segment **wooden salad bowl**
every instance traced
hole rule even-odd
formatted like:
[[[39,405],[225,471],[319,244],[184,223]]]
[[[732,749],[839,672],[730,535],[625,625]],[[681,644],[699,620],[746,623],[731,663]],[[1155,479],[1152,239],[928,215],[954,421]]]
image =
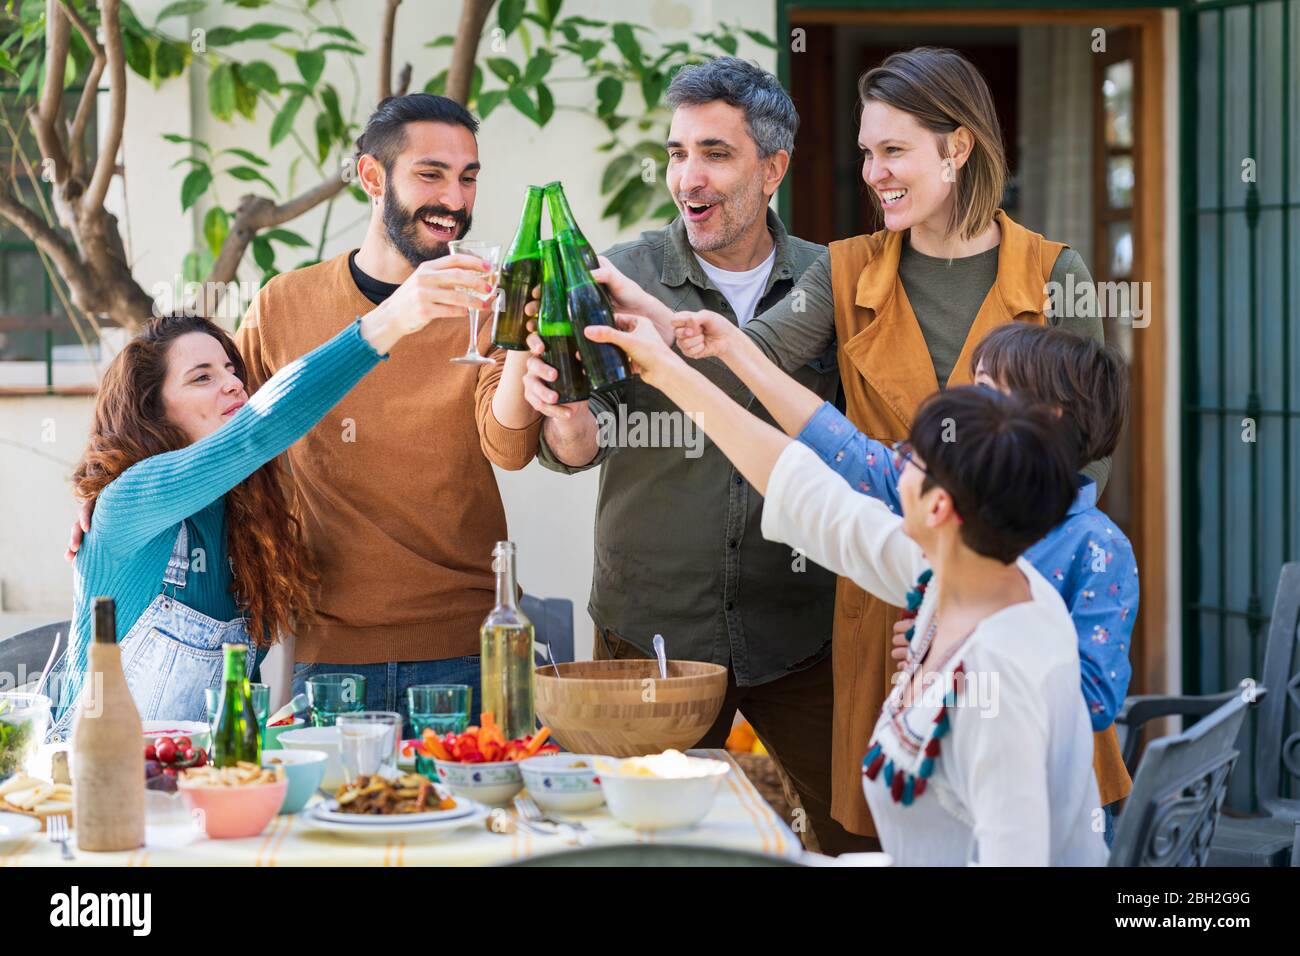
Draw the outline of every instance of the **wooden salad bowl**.
[[[542,723],[549,727],[555,739],[571,752],[623,757],[656,754],[668,749],[685,750],[697,744],[717,719],[727,688],[727,669],[711,663],[671,660],[667,662],[668,679],[661,678],[656,660],[604,660],[561,663],[557,669],[550,664],[536,670],[536,712]]]

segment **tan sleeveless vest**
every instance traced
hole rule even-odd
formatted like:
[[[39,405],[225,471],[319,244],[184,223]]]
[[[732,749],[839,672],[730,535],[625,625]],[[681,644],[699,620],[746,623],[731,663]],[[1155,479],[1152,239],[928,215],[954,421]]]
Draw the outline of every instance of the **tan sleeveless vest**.
[[[904,235],[883,230],[829,244],[839,363],[848,416],[866,435],[886,443],[906,439],[916,407],[939,386],[923,335],[897,272]],[[852,832],[876,834],[863,794],[861,761],[888,691],[894,668],[889,656],[893,624],[901,613],[842,577],[838,581],[833,635],[834,715],[832,816]],[[1045,287],[1060,252],[1066,247],[1016,224],[1000,209],[995,215],[1002,232],[997,276],[978,313],[947,384],[955,386],[972,382],[971,354],[981,339],[996,327],[1011,320],[1044,323]],[[1131,787],[1113,726],[1094,737],[1094,766],[1103,806],[1126,795]]]

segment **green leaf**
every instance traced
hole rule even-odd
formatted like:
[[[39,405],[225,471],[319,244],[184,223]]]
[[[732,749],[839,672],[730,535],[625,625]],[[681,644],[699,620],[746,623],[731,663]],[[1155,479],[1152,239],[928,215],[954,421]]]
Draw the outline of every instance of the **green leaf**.
[[[552,53],[543,49],[537,51],[529,61],[518,83],[525,87],[535,85],[543,79],[549,71],[553,61]]]
[[[606,166],[601,180],[601,194],[604,195],[609,193],[629,175],[637,164],[637,158],[630,154],[624,154],[617,157]]]
[[[514,84],[520,77],[519,67],[511,60],[501,57],[490,57],[486,61],[488,67],[495,75],[508,84]]]
[[[507,94],[507,90],[490,90],[480,94],[477,101],[478,112],[480,119],[485,121],[489,115],[505,98]]]
[[[330,117],[327,112],[322,112],[317,115],[314,125],[317,148],[317,159],[319,163],[323,163],[329,154],[333,138],[333,125]]]
[[[273,67],[264,61],[256,60],[241,65],[241,74],[246,82],[251,86],[273,95],[279,94],[281,87],[278,75]]]
[[[240,64],[232,64],[232,74],[234,81],[234,93],[236,110],[246,118],[253,119],[257,103],[257,96],[256,89],[245,81]]]
[[[440,96],[445,94],[447,76],[449,71],[444,69],[427,82],[422,92]],[[474,97],[469,98],[472,102]]]
[[[315,48],[317,52],[323,53],[327,51],[336,51],[345,53],[355,56],[364,56],[365,51],[359,47],[342,43],[333,42],[323,44]]]
[[[367,193],[354,183],[348,186],[347,190],[352,197],[358,202],[368,206],[371,200]]]
[[[232,119],[235,109],[235,82],[230,64],[222,63],[213,70],[209,77],[208,85],[209,107],[213,115],[222,120],[228,122]]]
[[[643,58],[643,54],[639,43],[630,24],[624,23],[617,23],[613,25],[612,37],[615,44],[629,64],[635,69],[639,68]]]
[[[650,214],[649,218],[666,222],[670,222],[678,216],[679,211],[675,203],[671,199],[658,207]]]
[[[527,117],[540,125],[537,108],[524,88],[516,86],[511,88],[508,92],[508,97],[512,105]]]
[[[454,46],[455,39],[454,35],[444,34],[425,44],[425,46],[430,48],[449,47]]]
[[[226,46],[242,41],[241,31],[230,27],[218,26],[206,30],[205,40],[207,47],[217,47]]]
[[[332,85],[326,84],[321,90],[321,100],[329,116],[331,133],[334,138],[342,139],[345,132],[345,124],[341,113],[338,95]]]
[[[472,71],[468,95],[468,100],[472,102],[476,100],[481,90],[484,78],[484,75],[481,67],[475,64]]]
[[[188,45],[165,42],[161,42],[156,49],[154,61],[155,77],[158,81],[181,75],[184,71],[190,59],[190,50]]]
[[[206,142],[190,137],[183,136],[179,134],[169,133],[161,136],[166,141],[178,144],[187,143],[194,145],[205,151],[210,152],[211,148]]]
[[[149,43],[131,34],[124,32],[123,37],[124,53],[127,64],[135,72],[146,79],[151,79],[153,71],[153,49]],[[32,72],[38,61],[34,61],[28,72]],[[20,88],[19,95],[23,92]]]
[[[630,181],[641,187],[630,196],[619,214],[619,220],[620,228],[626,228],[640,220],[644,215],[655,193],[654,187],[643,182],[639,176]]]
[[[184,281],[196,283],[202,281],[206,273],[202,266],[201,258],[199,252],[191,251],[185,255],[183,259],[182,272]]]
[[[258,23],[238,31],[238,41],[273,39],[281,35],[294,32],[292,28],[284,25],[272,23]]]
[[[256,263],[262,270],[272,270],[274,266],[275,252],[269,241],[263,236],[259,235],[254,237],[252,244],[253,255]]]
[[[340,26],[323,26],[317,28],[315,32],[321,33],[337,37],[355,43],[359,42],[357,37],[347,29]]]
[[[17,70],[12,60],[7,52],[0,51],[0,69],[12,74],[17,75]]]
[[[623,83],[616,78],[607,76],[601,79],[597,85],[596,93],[598,102],[597,115],[603,118],[612,116],[620,101],[623,93]]]
[[[566,18],[561,24],[562,27],[567,25],[582,26],[593,28],[602,28],[607,26],[607,22],[588,18],[580,16],[571,16]]]
[[[287,99],[273,121],[270,133],[270,145],[273,147],[283,140],[292,131],[295,118],[304,100],[304,96],[298,92]]]
[[[509,36],[521,24],[525,10],[525,0],[502,0],[498,8],[498,24],[503,31],[505,36]]]
[[[281,228],[275,228],[260,234],[269,241],[278,241],[292,247],[309,247],[310,243],[304,238],[298,234],[289,230]]]
[[[171,164],[170,168],[174,168],[181,165],[186,164],[195,167],[201,166],[207,168],[208,164],[203,160],[193,156],[182,156]]]
[[[314,87],[323,72],[325,61],[324,53],[313,50],[305,50],[295,53],[295,61],[304,80],[309,87]]]
[[[211,171],[205,166],[200,168],[196,167],[189,172],[183,181],[181,191],[182,211],[187,210],[206,192],[212,181]]]
[[[776,49],[776,44],[774,39],[757,31],[743,28],[743,32],[755,42],[766,47]]]
[[[248,150],[235,147],[226,149],[221,152],[236,155],[257,166],[266,167],[270,164],[267,161]]]
[[[665,78],[663,73],[656,71],[647,71],[642,75],[641,82],[642,95],[647,109],[652,109],[657,106],[665,85]]]
[[[714,42],[729,55],[735,55],[738,49],[738,42],[735,36],[728,34],[718,34],[714,36]]]
[[[227,174],[239,180],[248,182],[257,181],[262,183],[269,187],[272,191],[278,195],[278,190],[273,183],[255,168],[248,166],[236,166],[223,171]]]
[[[563,0],[537,0],[536,4],[540,18],[548,29],[554,24]]]
[[[220,206],[214,206],[208,210],[204,219],[203,228],[203,234],[213,255],[219,255],[222,246],[228,234],[229,224],[229,216]]]
[[[155,26],[165,19],[175,16],[187,16],[200,12],[205,9],[207,5],[206,0],[176,0],[176,2],[170,3],[161,10],[155,20]]]
[[[538,103],[538,120],[539,126],[545,126],[554,115],[555,105],[553,96],[547,85],[543,83],[539,83],[536,88]]]

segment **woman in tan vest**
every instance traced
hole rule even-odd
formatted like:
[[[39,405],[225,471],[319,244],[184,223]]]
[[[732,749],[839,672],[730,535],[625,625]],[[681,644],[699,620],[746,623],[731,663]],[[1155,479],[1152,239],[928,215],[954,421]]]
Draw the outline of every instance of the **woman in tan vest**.
[[[807,269],[787,298],[745,325],[744,330],[782,369],[793,371],[835,347],[849,419],[868,436],[889,444],[906,438],[919,402],[938,389],[970,382],[971,354],[990,330],[1011,321],[1050,323],[1102,341],[1101,320],[1081,313],[1052,290],[1090,286],[1092,278],[1077,252],[1018,225],[999,207],[1008,173],[1002,135],[991,95],[982,76],[967,60],[952,50],[919,48],[892,55],[860,78],[862,178],[885,224],[881,231],[831,243],[827,254]],[[860,781],[863,750],[891,685],[891,631],[901,612],[842,577],[838,585],[833,637],[835,704],[832,816],[853,833],[875,834]],[[611,269],[598,270],[621,310],[649,316],[665,337],[671,336],[671,313]],[[1112,727],[1098,733],[1097,770],[1103,804],[1124,797],[1129,785]],[[1102,493],[1110,464],[1104,459],[1085,469]]]

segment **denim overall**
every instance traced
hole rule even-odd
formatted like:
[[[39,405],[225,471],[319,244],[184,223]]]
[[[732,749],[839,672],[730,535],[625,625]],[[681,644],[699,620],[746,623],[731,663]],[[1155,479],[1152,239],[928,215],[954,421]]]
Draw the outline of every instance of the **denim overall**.
[[[124,675],[142,720],[187,721],[208,721],[204,689],[220,687],[224,669],[222,645],[228,643],[250,644],[243,617],[223,622],[197,611],[181,602],[177,593],[185,587],[189,566],[188,527],[183,520],[164,575],[162,590],[119,643]],[[78,706],[70,704],[49,735],[54,740],[67,739]],[[256,655],[250,645],[246,673],[252,675]],[[68,666],[66,653],[54,672]]]

